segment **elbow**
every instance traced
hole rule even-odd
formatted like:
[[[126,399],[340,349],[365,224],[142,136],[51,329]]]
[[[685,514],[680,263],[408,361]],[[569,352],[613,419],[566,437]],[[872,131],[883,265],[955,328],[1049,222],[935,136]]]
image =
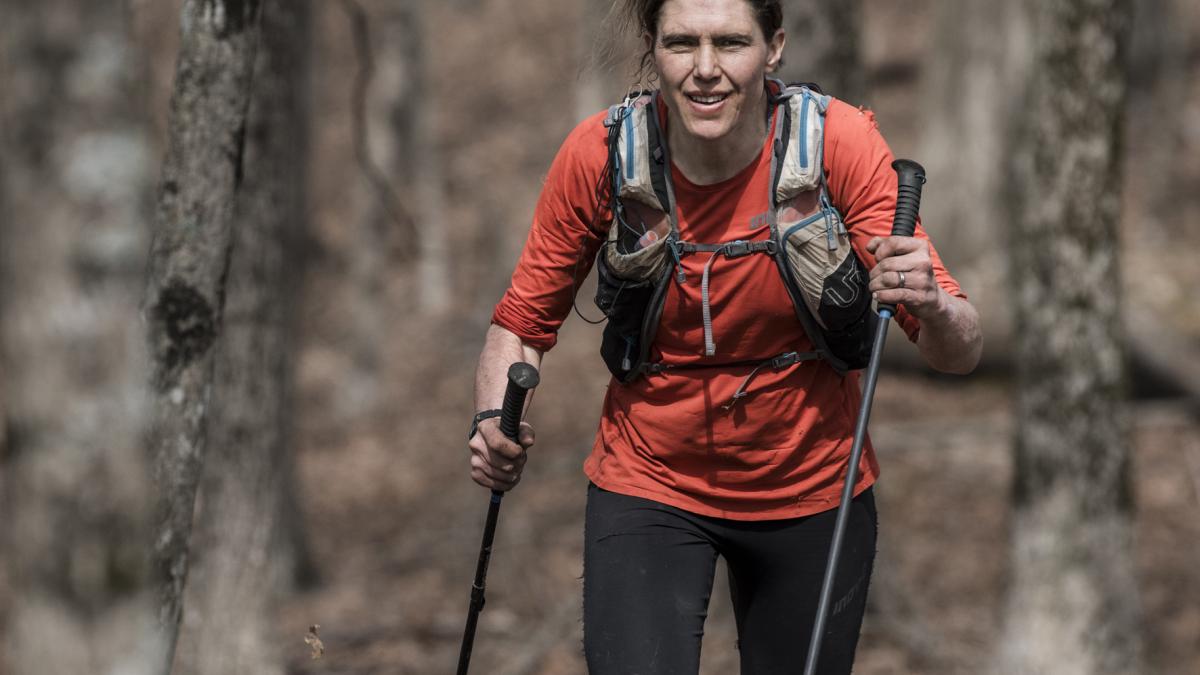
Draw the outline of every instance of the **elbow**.
[[[926,354],[926,360],[929,366],[940,372],[955,375],[967,375],[972,373],[980,363],[982,354],[982,336],[977,331],[972,337],[957,349],[941,354],[934,358]]]
[[[978,365],[979,361],[979,356],[977,355],[973,358],[964,358],[952,361],[940,363],[930,363],[929,365],[936,370],[942,373],[954,375],[968,375],[972,373]]]

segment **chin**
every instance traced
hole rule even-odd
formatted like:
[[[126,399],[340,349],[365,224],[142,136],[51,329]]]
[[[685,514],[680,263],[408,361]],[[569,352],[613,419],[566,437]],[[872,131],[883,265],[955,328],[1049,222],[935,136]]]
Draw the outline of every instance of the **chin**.
[[[701,140],[711,141],[715,141],[725,137],[731,132],[732,126],[727,120],[692,120],[685,120],[683,126],[688,135]]]

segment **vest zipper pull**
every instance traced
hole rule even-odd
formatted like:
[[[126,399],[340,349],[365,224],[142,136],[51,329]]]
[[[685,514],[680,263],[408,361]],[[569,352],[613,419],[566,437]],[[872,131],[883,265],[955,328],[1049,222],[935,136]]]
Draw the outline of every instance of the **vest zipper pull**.
[[[629,336],[625,337],[626,347],[622,362],[622,369],[626,371],[632,370],[631,355],[634,343],[633,339]]]
[[[833,219],[831,218],[828,210],[824,210],[824,217],[826,228],[827,248],[831,251],[836,251],[838,248],[838,243],[836,237],[836,231]]]

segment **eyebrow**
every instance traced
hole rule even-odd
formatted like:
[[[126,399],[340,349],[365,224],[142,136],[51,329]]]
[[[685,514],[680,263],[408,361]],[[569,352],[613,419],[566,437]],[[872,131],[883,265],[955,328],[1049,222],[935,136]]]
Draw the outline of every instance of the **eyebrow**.
[[[660,42],[665,43],[672,41],[696,41],[700,38],[695,34],[689,33],[663,32],[659,37]],[[751,41],[754,37],[749,33],[732,32],[712,35],[711,38],[713,42],[718,42],[730,40],[744,40]]]

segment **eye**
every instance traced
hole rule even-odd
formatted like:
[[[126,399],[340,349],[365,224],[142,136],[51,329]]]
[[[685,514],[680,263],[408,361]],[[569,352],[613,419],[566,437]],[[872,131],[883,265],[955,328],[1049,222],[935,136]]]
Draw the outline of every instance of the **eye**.
[[[750,41],[748,38],[737,36],[719,38],[714,41],[715,46],[720,49],[732,50],[744,48],[750,46]]]
[[[687,37],[677,36],[667,36],[662,39],[661,44],[664,49],[677,52],[690,50],[696,46],[696,41]]]

